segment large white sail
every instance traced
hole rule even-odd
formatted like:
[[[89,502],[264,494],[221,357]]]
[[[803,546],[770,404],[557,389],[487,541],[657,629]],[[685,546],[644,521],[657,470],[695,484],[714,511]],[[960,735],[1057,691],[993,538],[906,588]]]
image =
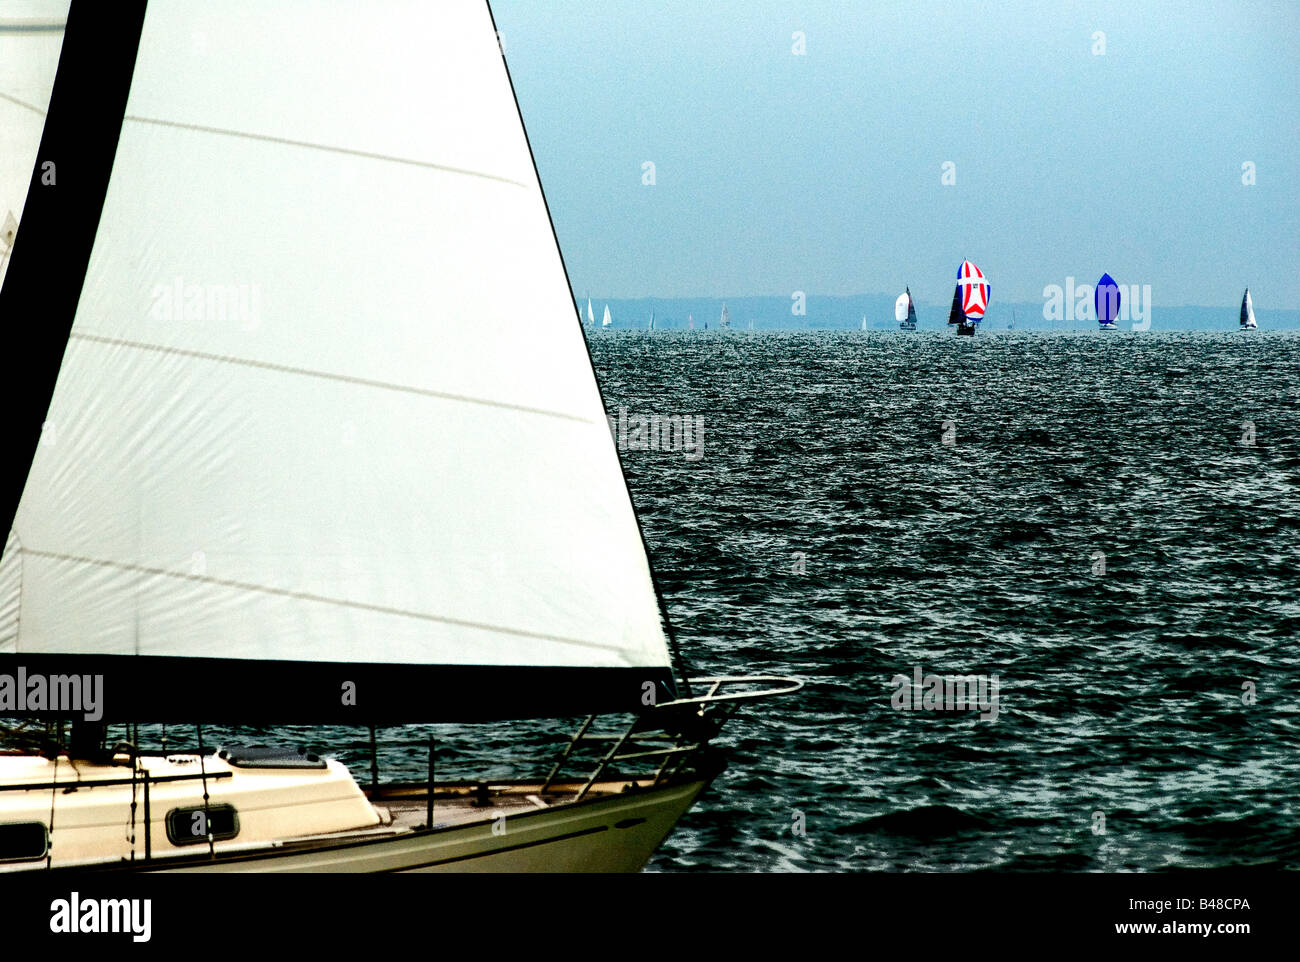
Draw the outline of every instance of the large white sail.
[[[610,310],[608,304],[604,307],[604,312],[602,320],[602,327],[607,327],[611,325],[612,321]]]
[[[27,0],[0,5],[0,285],[4,279],[12,246],[15,241],[35,163],[58,62],[69,0]]]
[[[150,2],[107,197],[48,417],[0,568],[1,652],[121,654],[447,665],[665,669],[670,657],[647,561],[567,284],[487,6],[480,0],[341,4],[319,17],[317,2]]]
[[[906,292],[898,296],[895,305],[895,316],[897,321],[902,322],[907,320],[910,303],[910,297]]]

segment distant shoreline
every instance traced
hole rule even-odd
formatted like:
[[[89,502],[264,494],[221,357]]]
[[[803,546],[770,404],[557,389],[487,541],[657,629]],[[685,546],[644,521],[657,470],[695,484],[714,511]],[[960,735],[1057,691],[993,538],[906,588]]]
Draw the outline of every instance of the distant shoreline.
[[[646,330],[653,311],[656,331],[688,330],[689,319],[693,319],[695,331],[718,330],[722,304],[727,303],[732,332],[748,332],[751,319],[754,331],[792,331],[825,330],[861,331],[862,317],[867,319],[866,331],[899,330],[894,315],[894,295],[819,296],[811,293],[806,297],[806,315],[791,314],[792,299],[775,296],[704,298],[591,299],[598,318],[608,303],[614,323],[608,330]],[[1184,306],[1163,307],[1157,302],[1150,306],[1150,327],[1140,333],[1211,331],[1238,331],[1239,307]],[[1014,329],[1028,331],[1097,331],[1097,321],[1089,319],[1051,321],[1043,319],[1044,302],[999,302],[994,298],[981,326],[982,332],[1005,331],[1014,314]],[[1278,330],[1300,330],[1300,310],[1274,310],[1255,301],[1259,332]],[[946,323],[950,304],[917,299],[918,332],[949,330]],[[1131,322],[1122,321],[1117,327],[1122,333],[1132,330]],[[581,303],[585,318],[586,294],[574,300]]]

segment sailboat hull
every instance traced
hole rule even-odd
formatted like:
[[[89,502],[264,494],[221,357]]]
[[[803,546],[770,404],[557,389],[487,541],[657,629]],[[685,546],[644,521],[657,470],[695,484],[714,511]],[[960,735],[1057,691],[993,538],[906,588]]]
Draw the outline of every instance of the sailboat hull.
[[[434,830],[427,829],[428,797],[425,785],[379,787],[366,792],[366,808],[377,816],[378,825],[335,832],[241,843],[253,821],[251,808],[242,808],[240,838],[217,842],[213,848],[201,844],[183,852],[170,845],[158,816],[175,805],[158,797],[153,819],[142,820],[137,834],[155,839],[152,858],[136,847],[131,855],[107,855],[62,861],[55,857],[54,871],[97,871],[241,873],[638,872],[710,782],[717,770],[658,785],[650,779],[600,781],[588,786],[575,782],[544,786],[536,782],[439,785],[434,797]],[[123,835],[121,818],[113,817],[105,831],[116,843]],[[24,865],[6,865],[7,870],[47,869],[44,858]],[[56,822],[55,839],[66,838],[70,829]]]
[[[337,840],[332,843],[285,844],[275,851],[190,859],[184,864],[158,865],[149,871],[238,873],[245,872],[413,873],[482,872],[638,872],[709,783],[704,779],[676,785],[641,790],[497,817],[463,826],[416,831],[383,838]],[[416,796],[406,800],[422,809],[424,801]]]

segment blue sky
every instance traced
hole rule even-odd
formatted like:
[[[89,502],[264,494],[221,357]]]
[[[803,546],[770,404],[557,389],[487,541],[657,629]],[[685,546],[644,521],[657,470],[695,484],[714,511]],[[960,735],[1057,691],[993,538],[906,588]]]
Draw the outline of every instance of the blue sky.
[[[895,291],[908,283],[919,300],[947,301],[959,261],[968,256],[991,278],[995,300],[1038,301],[1046,284],[1090,283],[1107,270],[1122,284],[1150,284],[1156,305],[1235,305],[1248,283],[1258,305],[1289,309],[1300,305],[1300,68],[1300,3],[1001,3],[672,2],[654,6],[628,0],[493,0],[492,5],[575,292],[600,297],[844,294]],[[641,183],[644,161],[655,163],[655,186]],[[942,164],[954,163],[956,184],[941,184]],[[796,30],[806,37],[806,55],[792,53]],[[1246,161],[1255,164],[1255,185],[1241,183]],[[1094,54],[1096,31],[1105,33],[1105,53]]]

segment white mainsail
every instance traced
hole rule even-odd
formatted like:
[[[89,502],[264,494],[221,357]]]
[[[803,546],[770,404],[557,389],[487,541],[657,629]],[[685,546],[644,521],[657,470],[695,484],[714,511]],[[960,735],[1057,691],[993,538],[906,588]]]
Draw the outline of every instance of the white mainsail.
[[[58,381],[0,569],[0,652],[185,656],[371,663],[666,669],[670,656],[649,567],[581,331],[568,313],[572,300],[487,6],[481,1],[336,5],[322,18],[315,2],[149,3],[107,196]],[[436,37],[455,37],[430,57],[427,44]]]
[[[604,307],[604,312],[602,320],[602,327],[607,327],[611,325],[612,321],[610,310],[608,304]]]
[[[0,280],[2,284],[23,211],[36,160],[59,57],[69,0],[30,0],[22,4],[11,4],[0,7]]]
[[[587,323],[594,325],[594,317],[591,299],[588,297],[586,311]]]
[[[1244,329],[1257,329],[1258,325],[1253,310],[1253,300],[1247,287],[1244,294],[1240,314],[1240,326]]]
[[[898,295],[895,305],[895,313],[896,321],[902,322],[907,320],[910,303],[910,296],[906,293]]]

